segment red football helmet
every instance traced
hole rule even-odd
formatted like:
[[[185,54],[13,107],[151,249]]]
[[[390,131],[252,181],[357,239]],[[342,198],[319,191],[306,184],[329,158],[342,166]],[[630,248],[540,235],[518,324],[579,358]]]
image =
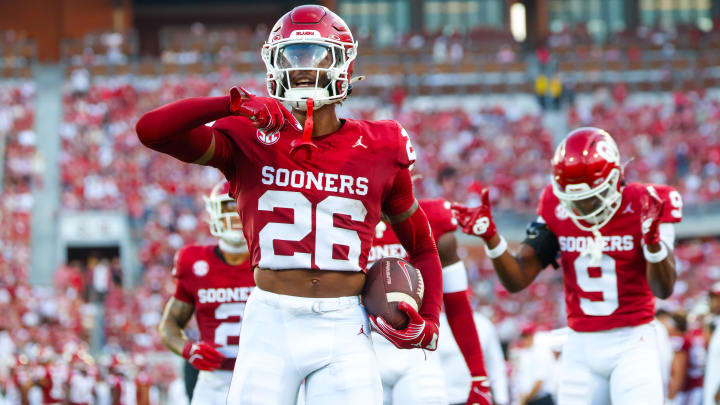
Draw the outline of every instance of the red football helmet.
[[[337,15],[325,7],[317,5],[304,5],[293,9],[280,18],[273,28],[262,50],[262,57],[267,69],[266,81],[269,95],[274,98],[290,104],[294,109],[307,110],[306,99],[311,97],[314,102],[314,109],[343,100],[348,94],[353,64],[357,54],[357,45],[346,23]],[[293,86],[290,76],[291,71],[314,71],[315,75],[302,79],[306,82]]]
[[[552,161],[553,171],[552,179],[553,191],[577,226],[588,231],[598,230],[607,223],[620,206],[621,200],[621,186],[622,170],[618,148],[611,136],[604,130],[593,127],[584,127],[573,130],[557,147]]]
[[[230,184],[226,181],[222,181],[214,186],[209,196],[203,196],[207,213],[209,217],[208,221],[210,229],[210,233],[214,236],[224,241],[233,245],[246,245],[246,241],[244,237],[239,219],[239,215],[236,208],[236,202],[229,194]]]

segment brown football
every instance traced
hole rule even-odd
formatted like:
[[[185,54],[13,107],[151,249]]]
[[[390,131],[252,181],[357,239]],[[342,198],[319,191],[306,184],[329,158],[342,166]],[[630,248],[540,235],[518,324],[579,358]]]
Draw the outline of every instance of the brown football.
[[[420,272],[407,261],[397,258],[383,258],[374,263],[367,272],[367,279],[362,293],[364,306],[369,314],[381,317],[396,329],[404,329],[407,325],[409,320],[406,314],[398,309],[398,302],[406,302],[418,311],[421,306],[424,290],[424,283]]]

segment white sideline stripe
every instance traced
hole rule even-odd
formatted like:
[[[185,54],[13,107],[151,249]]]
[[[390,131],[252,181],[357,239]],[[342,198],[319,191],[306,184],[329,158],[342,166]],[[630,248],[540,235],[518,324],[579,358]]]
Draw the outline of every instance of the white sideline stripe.
[[[416,301],[409,295],[405,293],[399,292],[390,292],[386,294],[386,298],[388,302],[404,302],[410,305],[414,310],[418,311],[418,305]]]

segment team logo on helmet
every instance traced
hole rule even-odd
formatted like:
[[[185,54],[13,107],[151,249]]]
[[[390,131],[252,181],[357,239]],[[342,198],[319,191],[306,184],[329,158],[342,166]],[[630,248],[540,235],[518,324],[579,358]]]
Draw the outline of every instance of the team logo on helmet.
[[[202,277],[208,274],[209,270],[209,265],[206,261],[202,260],[198,260],[200,261],[195,262],[192,267],[193,268],[193,272],[196,276],[201,277]]]
[[[557,218],[557,219],[562,221],[566,220],[570,217],[569,216],[568,212],[562,204],[558,204],[555,209],[555,214]]]
[[[259,142],[267,146],[275,144],[279,140],[280,136],[280,132],[276,131],[268,134],[261,130],[262,129],[257,129],[256,135]]]

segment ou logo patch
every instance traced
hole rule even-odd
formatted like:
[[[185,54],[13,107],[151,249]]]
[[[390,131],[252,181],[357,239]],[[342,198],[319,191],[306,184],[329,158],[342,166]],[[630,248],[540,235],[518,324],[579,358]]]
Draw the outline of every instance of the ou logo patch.
[[[487,231],[490,224],[489,218],[485,217],[480,217],[475,223],[473,227],[473,233],[476,235],[483,235]]]
[[[263,144],[268,146],[274,144],[279,140],[280,136],[279,130],[268,134],[263,131],[259,129],[258,129],[256,133],[257,139]]]
[[[558,204],[555,209],[555,214],[558,219],[559,220],[564,221],[562,220],[566,220],[570,217],[567,211],[564,206],[561,205],[563,204]]]
[[[599,141],[596,146],[596,150],[599,155],[608,162],[619,163],[619,154],[616,144],[605,141]]]
[[[202,260],[199,260],[193,264],[193,272],[196,276],[201,277],[202,277],[208,274],[209,270],[209,265],[206,261]]]

